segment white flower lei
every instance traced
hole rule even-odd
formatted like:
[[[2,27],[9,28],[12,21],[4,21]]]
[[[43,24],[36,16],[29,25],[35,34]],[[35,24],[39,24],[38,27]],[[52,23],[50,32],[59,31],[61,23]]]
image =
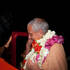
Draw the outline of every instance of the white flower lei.
[[[41,43],[40,44],[43,48],[47,40],[51,38],[55,35],[55,31],[48,30],[48,32],[44,35],[42,39],[38,40],[37,39],[37,43]]]
[[[43,36],[44,37],[39,40],[37,40],[37,43],[41,43],[40,44],[42,47],[40,51],[40,56],[38,62],[39,67],[41,68],[42,62],[45,56],[47,56],[47,55],[49,52],[49,50],[45,48],[45,43],[46,43],[48,39],[52,38],[55,34],[55,31],[48,30],[48,32]],[[34,56],[36,59],[37,54],[34,49],[33,47],[32,50],[26,55],[25,60],[29,59],[30,58],[34,64]],[[26,62],[23,68],[26,69],[26,66],[27,62]]]

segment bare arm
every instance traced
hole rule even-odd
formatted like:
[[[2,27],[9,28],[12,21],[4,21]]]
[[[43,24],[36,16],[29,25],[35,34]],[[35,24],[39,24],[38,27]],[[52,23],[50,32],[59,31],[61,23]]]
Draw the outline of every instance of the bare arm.
[[[8,48],[10,43],[12,39],[12,37],[11,35],[8,41],[4,46],[0,47],[0,57],[5,49],[6,48]]]
[[[21,55],[24,59],[25,57],[29,52],[31,47],[31,45],[33,40],[29,39],[28,40],[26,44],[26,49]]]
[[[5,48],[4,47],[0,47],[0,56],[1,56]]]
[[[6,48],[8,48],[10,43],[12,39],[12,37],[11,35],[8,41],[4,46]]]
[[[32,39],[28,39],[28,40],[26,44],[26,54],[28,54],[30,50],[31,46],[33,40]]]

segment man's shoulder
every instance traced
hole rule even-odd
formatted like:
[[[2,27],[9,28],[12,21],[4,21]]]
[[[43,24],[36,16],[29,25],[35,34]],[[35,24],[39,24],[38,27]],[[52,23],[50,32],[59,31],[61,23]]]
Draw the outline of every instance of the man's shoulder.
[[[51,46],[53,47],[60,47],[64,45],[57,43],[56,43]]]
[[[62,44],[56,43],[53,45],[52,46],[50,49],[50,51],[53,51],[56,50],[54,51],[59,50],[61,49],[64,50],[64,48]]]

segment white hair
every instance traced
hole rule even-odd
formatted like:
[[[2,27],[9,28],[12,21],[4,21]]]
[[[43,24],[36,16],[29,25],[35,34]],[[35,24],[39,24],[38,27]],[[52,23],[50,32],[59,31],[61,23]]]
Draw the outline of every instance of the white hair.
[[[40,18],[35,18],[29,22],[28,25],[31,24],[32,25],[32,29],[36,32],[40,30],[41,29],[45,34],[47,32],[49,27],[48,22],[47,22],[44,20]]]

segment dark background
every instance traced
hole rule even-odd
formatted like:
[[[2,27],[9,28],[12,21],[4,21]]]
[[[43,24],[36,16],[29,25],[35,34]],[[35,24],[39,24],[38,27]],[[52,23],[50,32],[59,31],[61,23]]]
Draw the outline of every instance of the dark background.
[[[63,35],[64,37],[64,48],[65,50],[68,63],[69,66],[70,64],[70,52],[69,54],[70,50],[70,45],[69,47],[70,43],[69,45],[70,39],[70,32],[69,29],[70,31],[69,27],[70,28],[69,24],[69,20],[68,16],[69,16],[68,12],[64,12],[64,9],[63,11],[61,10],[62,11],[55,10],[57,11],[50,10],[53,12],[48,12],[48,9],[47,11],[45,10],[44,9],[42,13],[41,9],[42,10],[41,8],[39,11],[35,9],[36,10],[30,10],[32,11],[29,10],[25,11],[24,9],[16,8],[18,9],[14,8],[0,8],[0,47],[4,45],[7,41],[12,32],[15,32],[13,31],[18,32],[27,32],[27,23],[31,20],[36,17],[44,18],[49,24],[50,28],[49,26],[49,29],[54,30],[55,30],[58,35]],[[17,51],[19,51],[19,53],[17,54],[21,54],[23,50],[22,49],[24,48],[22,48],[26,41],[27,41],[27,38],[23,38],[21,37],[17,39]],[[19,49],[21,45],[21,49],[19,50]],[[23,39],[25,39],[25,42],[24,41]],[[17,59],[18,63],[19,63],[19,62]]]

